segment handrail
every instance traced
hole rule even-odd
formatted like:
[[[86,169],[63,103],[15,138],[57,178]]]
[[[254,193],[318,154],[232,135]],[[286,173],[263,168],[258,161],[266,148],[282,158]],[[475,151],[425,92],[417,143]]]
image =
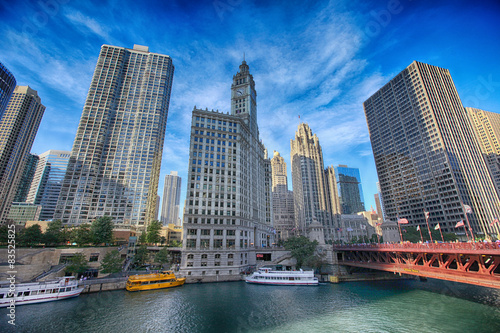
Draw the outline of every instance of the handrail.
[[[333,245],[333,249],[344,250],[371,249],[379,249],[410,250],[500,250],[500,243],[492,242],[476,242],[472,243],[460,242],[438,243],[416,243],[404,242],[402,243],[394,243],[386,244],[388,243],[374,244],[365,244]]]

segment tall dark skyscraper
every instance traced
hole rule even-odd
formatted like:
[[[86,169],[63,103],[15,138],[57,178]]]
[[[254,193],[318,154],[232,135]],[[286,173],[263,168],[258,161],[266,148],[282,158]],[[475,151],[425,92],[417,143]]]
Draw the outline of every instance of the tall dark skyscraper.
[[[174,69],[170,56],[150,52],[148,47],[135,45],[133,49],[103,45],[97,63],[72,149],[71,156],[54,217],[72,225],[91,222],[95,217],[110,216],[116,224],[128,226],[144,226],[151,221],[157,219],[157,195],[160,169]]]
[[[4,113],[5,109],[14,90],[16,86],[16,80],[13,74],[0,62],[0,120]]]
[[[448,70],[415,61],[363,103],[380,184],[385,216],[390,219],[405,218],[413,225],[425,225],[424,210],[430,213],[429,223],[433,226],[439,223],[443,232],[457,231],[453,228],[457,222],[465,219],[466,210],[463,205],[472,207],[472,213],[467,215],[475,233],[482,234],[492,233],[490,222],[499,215],[499,199],[471,125]]]
[[[5,111],[4,115],[0,120],[0,223],[4,223],[9,212],[12,203],[17,191],[20,180],[43,115],[46,107],[41,104],[41,100],[36,91],[27,86],[16,86]]]
[[[345,165],[340,165],[335,167],[334,166],[339,202],[342,214],[354,214],[365,211],[363,194],[359,169],[355,168],[350,168]]]
[[[16,194],[13,201],[16,202],[26,202],[27,198],[31,185],[35,172],[39,158],[38,155],[28,154],[27,161],[23,171],[18,187]]]

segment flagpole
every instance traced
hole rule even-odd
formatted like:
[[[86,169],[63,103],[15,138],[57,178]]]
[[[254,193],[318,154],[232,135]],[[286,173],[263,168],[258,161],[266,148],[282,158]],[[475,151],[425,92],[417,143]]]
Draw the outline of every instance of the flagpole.
[[[468,240],[469,242],[470,240],[469,235],[466,229],[465,223],[464,225],[463,225],[466,236]]]
[[[443,242],[444,242],[444,238],[442,233],[440,225],[438,224],[439,225],[439,229],[441,236]]]
[[[400,225],[399,221],[399,217],[398,216],[398,221],[397,223],[399,228],[400,240],[401,244],[403,241],[403,239]]]
[[[429,213],[424,210],[426,209],[422,210],[424,211],[424,214],[426,222],[428,229],[429,234],[431,243],[433,242],[433,241],[432,237],[431,232],[428,221],[428,215]]]
[[[423,238],[420,226],[418,226],[418,229],[420,233],[422,244],[423,242]]]
[[[465,206],[464,208],[466,211],[465,214],[467,222],[468,227],[471,234],[472,243],[473,242],[475,242],[475,240],[472,229],[470,225],[470,223],[468,219],[468,216],[467,209],[465,209]],[[464,206],[463,204],[461,205]],[[470,210],[470,207],[469,208]]]

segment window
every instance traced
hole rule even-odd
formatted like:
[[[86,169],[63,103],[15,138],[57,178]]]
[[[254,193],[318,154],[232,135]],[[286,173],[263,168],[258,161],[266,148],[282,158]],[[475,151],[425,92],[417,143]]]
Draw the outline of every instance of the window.
[[[194,259],[194,255],[192,254],[188,254],[187,257],[187,259]]]

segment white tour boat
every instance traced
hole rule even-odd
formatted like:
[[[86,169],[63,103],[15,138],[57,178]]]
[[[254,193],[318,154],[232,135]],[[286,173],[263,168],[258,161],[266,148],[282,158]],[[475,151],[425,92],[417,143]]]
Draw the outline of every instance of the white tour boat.
[[[298,271],[275,271],[270,268],[264,267],[253,273],[253,274],[246,278],[247,283],[265,284],[272,285],[318,285],[318,279],[314,275],[314,271],[304,271],[301,269]]]
[[[3,281],[0,287],[0,307],[6,307],[12,304],[19,305],[45,302],[59,300],[79,296],[83,289],[83,288],[78,287],[78,281],[72,276],[68,277],[62,277],[56,280],[16,284],[5,284]]]

